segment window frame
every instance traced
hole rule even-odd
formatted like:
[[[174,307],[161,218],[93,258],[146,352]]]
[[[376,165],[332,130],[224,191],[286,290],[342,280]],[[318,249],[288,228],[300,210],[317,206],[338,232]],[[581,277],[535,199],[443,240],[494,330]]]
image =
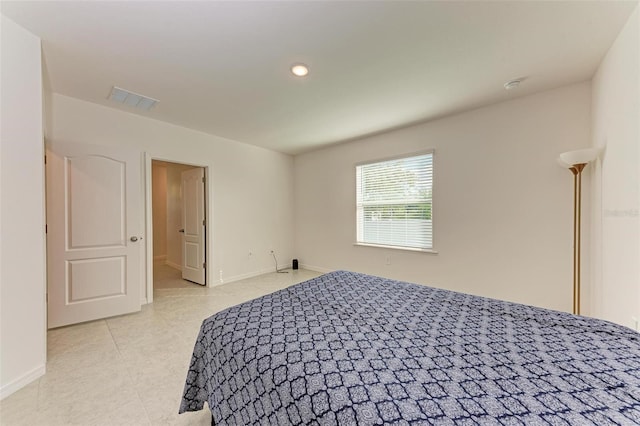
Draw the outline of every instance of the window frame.
[[[355,200],[354,206],[355,220],[355,241],[354,246],[358,246],[408,251],[436,254],[438,253],[435,249],[435,232],[434,211],[433,207],[435,198],[435,166],[436,152],[434,148],[427,149],[398,155],[373,159],[356,163],[353,165],[354,177],[354,186],[355,192],[354,196]],[[398,245],[381,244],[362,241],[358,241],[359,228],[358,205],[358,167],[372,164],[388,162],[390,161],[422,156],[431,154],[431,179],[432,183],[431,192],[431,248],[423,248]]]

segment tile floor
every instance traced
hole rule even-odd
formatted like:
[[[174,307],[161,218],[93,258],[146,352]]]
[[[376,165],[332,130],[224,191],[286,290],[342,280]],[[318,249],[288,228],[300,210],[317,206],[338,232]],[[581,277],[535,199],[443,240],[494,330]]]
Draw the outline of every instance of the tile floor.
[[[163,266],[155,269],[154,303],[143,306],[141,312],[52,330],[48,334],[48,353],[47,372],[43,377],[0,402],[0,424],[4,426],[88,425],[210,425],[209,409],[193,413],[177,414],[191,354],[202,320],[216,312],[239,303],[267,294],[319,275],[315,272],[300,270],[284,274],[272,273],[212,288],[207,288],[181,280],[179,272]]]

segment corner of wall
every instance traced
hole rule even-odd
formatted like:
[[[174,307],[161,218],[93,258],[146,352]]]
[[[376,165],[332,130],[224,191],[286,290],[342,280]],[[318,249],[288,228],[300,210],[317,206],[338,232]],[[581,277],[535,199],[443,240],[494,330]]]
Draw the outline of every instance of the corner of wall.
[[[2,14],[1,35],[2,120],[0,155],[2,173],[0,226],[2,230],[0,250],[1,331],[0,356],[0,398],[4,398],[44,374],[46,359],[46,279],[44,178],[43,105],[41,40]]]
[[[591,265],[592,315],[637,329],[640,316],[640,266],[637,261],[640,256],[640,175],[640,113],[640,6],[638,4],[600,64],[592,80],[592,146],[603,148],[603,153],[592,169],[591,214]]]

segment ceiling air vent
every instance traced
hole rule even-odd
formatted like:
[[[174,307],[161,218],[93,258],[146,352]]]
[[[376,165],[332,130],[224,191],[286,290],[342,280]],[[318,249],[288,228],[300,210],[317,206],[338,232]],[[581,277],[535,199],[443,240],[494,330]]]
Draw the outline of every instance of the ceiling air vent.
[[[159,101],[155,99],[134,93],[118,87],[114,86],[110,94],[109,99],[116,102],[122,103],[126,105],[148,111],[154,107]]]

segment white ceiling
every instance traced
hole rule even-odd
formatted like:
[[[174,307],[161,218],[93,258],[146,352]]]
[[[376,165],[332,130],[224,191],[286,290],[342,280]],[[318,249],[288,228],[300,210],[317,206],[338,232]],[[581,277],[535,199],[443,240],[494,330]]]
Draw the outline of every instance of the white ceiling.
[[[636,5],[638,1],[603,1],[407,2],[389,1],[291,2],[186,2],[123,2],[19,2],[1,1],[2,13],[42,39],[48,86],[55,92],[243,142],[293,154],[518,96],[589,79]],[[113,85],[161,100],[149,113],[106,100]],[[307,63],[311,71],[306,80],[290,75],[289,68],[293,62]],[[506,92],[501,85],[515,77],[527,77],[519,89]]]

